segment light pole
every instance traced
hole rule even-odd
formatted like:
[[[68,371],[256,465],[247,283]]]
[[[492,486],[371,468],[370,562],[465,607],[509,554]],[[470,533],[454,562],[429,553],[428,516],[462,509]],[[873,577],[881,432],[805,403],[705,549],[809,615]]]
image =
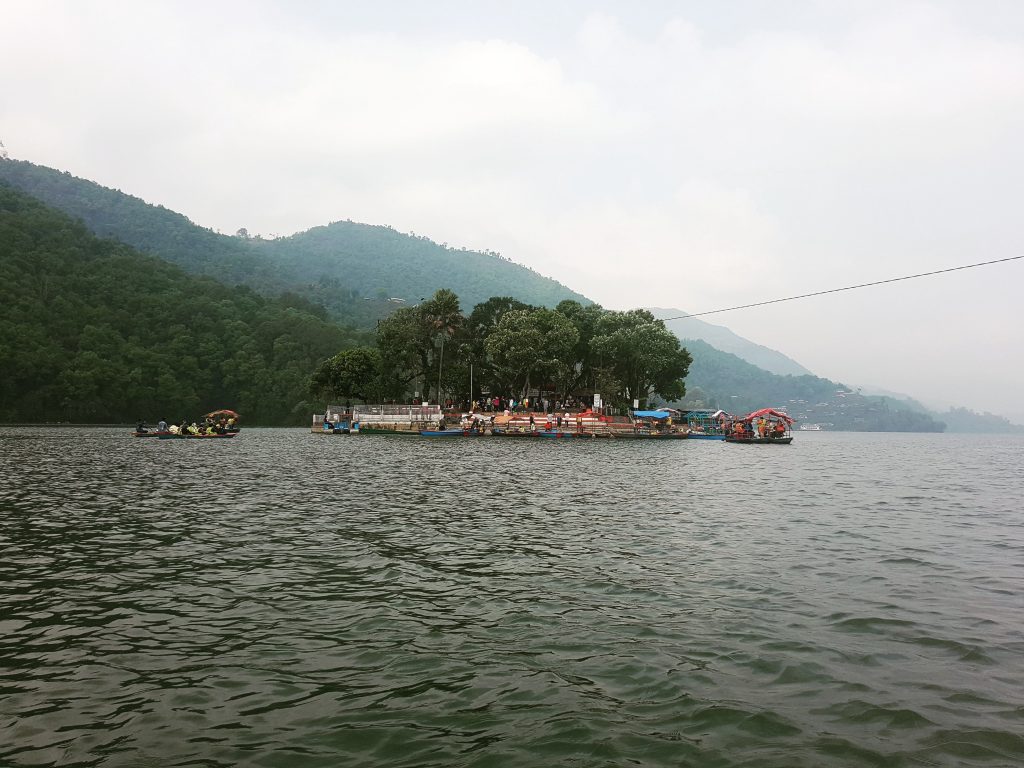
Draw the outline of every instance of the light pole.
[[[444,337],[442,334],[441,343],[439,361],[438,388],[438,404],[441,405],[441,381],[443,365]]]

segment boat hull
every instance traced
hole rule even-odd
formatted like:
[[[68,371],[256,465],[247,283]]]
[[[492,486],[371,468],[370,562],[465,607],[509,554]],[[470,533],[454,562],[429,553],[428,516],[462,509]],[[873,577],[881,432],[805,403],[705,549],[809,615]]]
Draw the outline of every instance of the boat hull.
[[[477,437],[483,433],[474,430],[448,429],[445,430],[421,430],[419,434],[425,437]]]
[[[739,438],[729,436],[725,438],[725,442],[740,444],[774,444],[787,445],[791,443],[793,439],[791,436],[776,438]]]
[[[420,437],[420,431],[401,429],[393,429],[366,427],[361,426],[359,429],[351,430],[351,434],[379,435],[398,436],[405,436]]]
[[[233,438],[239,434],[237,431],[220,434],[201,434],[197,435],[189,434],[177,434],[169,432],[148,432],[144,433],[132,432],[133,437],[140,438],[157,438],[162,440],[199,439],[228,439]]]

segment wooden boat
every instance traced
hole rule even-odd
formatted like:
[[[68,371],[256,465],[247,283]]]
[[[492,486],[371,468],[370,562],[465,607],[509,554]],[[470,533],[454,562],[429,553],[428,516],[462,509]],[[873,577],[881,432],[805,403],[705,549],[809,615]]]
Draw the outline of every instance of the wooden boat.
[[[476,430],[456,428],[447,428],[449,429],[422,430],[418,433],[422,436],[427,437],[475,437],[483,435],[483,432]]]
[[[499,428],[495,428],[492,433],[494,436],[511,437],[536,438],[561,438],[572,437],[574,434],[556,429],[548,430],[543,429],[531,430],[524,430],[518,431]]]
[[[733,420],[732,415],[721,410],[703,409],[692,409],[681,414],[689,428],[689,439],[712,440],[725,440],[725,425]]]
[[[791,443],[793,439],[792,435],[783,437],[742,437],[729,435],[724,438],[726,442],[744,444],[780,444],[787,445]]]
[[[359,425],[358,429],[351,429],[351,434],[379,435],[400,436],[407,436],[420,437],[420,431],[411,429],[401,428],[391,428],[388,426],[377,426]]]
[[[764,408],[753,412],[742,418],[735,420],[733,430],[726,435],[725,441],[729,443],[744,444],[770,444],[789,445],[793,440],[791,430],[794,420],[783,412],[769,408]],[[755,419],[760,419],[762,423],[767,422],[767,430],[759,434],[755,427]]]
[[[672,440],[689,439],[690,435],[685,432],[633,432],[622,431],[618,432],[613,432],[611,436],[615,439],[641,439]]]
[[[138,438],[179,439],[227,439],[236,437],[240,432],[237,430],[222,433],[208,434],[179,434],[166,431],[155,431],[142,433],[133,431],[132,436]]]

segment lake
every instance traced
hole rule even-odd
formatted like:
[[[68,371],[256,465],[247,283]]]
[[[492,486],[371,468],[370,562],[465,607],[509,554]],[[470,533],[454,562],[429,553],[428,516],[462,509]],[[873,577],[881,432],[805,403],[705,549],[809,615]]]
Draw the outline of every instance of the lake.
[[[1024,437],[797,432],[792,446],[743,446],[711,441],[582,441],[319,436],[303,430],[246,429],[233,441],[132,440],[127,430],[0,428],[0,766],[29,766],[1016,766],[1024,764]]]

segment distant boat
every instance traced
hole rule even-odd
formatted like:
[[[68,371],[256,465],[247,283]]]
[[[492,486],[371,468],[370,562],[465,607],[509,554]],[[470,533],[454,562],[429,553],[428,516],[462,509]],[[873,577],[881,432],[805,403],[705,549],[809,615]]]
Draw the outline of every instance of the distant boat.
[[[802,431],[822,431],[822,425],[814,423],[816,424],[801,424],[799,428]]]

